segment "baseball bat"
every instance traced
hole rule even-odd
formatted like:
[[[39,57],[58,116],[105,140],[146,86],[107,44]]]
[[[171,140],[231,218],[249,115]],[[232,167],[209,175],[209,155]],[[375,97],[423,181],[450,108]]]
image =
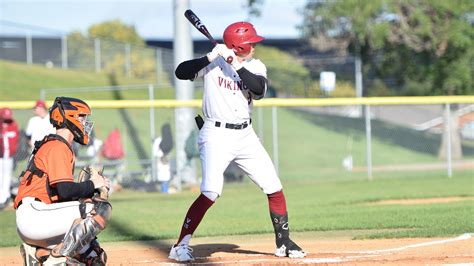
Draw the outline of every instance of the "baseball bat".
[[[184,15],[191,23],[195,28],[211,41],[212,44],[214,45],[218,44],[217,42],[212,36],[209,32],[207,28],[201,21],[199,18],[192,10],[189,9],[185,11]]]
[[[214,46],[218,44],[218,43],[212,36],[205,25],[201,21],[199,18],[192,10],[189,9],[185,11],[184,15],[192,25],[208,39]],[[226,60],[229,64],[231,63],[233,59],[232,57],[228,57]]]

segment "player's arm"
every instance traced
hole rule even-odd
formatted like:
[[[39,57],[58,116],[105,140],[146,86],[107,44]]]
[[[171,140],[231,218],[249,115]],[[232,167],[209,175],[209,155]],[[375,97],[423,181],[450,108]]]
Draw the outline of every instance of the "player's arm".
[[[175,74],[178,79],[183,80],[193,80],[196,76],[199,71],[205,67],[210,63],[207,56],[203,57],[186,61],[183,62],[179,64],[175,71]]]
[[[60,182],[56,183],[56,190],[60,201],[71,201],[76,200],[82,198],[91,198],[94,194],[94,183],[90,180],[86,180],[88,181],[78,183],[74,182]]]
[[[219,49],[224,49],[225,45],[223,44],[217,44],[207,55],[203,57],[182,62],[178,66],[175,71],[175,74],[178,79],[185,80],[194,80],[197,76],[199,71],[208,65],[217,58],[219,57]]]
[[[239,68],[237,72],[246,88],[250,90],[252,94],[253,98],[253,99],[258,100],[263,98],[265,94],[267,86],[267,80],[264,76],[257,75],[251,72],[244,67]]]
[[[60,201],[67,201],[76,200],[82,198],[90,198],[94,196],[95,190],[100,190],[104,187],[107,191],[110,186],[110,180],[106,177],[102,176],[96,169],[92,167],[88,167],[88,170],[84,172],[87,176],[87,177],[79,175],[79,182],[67,181],[56,182],[56,188],[58,196]]]

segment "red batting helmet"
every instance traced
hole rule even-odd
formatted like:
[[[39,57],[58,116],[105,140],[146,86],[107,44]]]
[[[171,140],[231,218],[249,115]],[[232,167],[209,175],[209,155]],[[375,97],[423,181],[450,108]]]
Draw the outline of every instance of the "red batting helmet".
[[[83,101],[79,99],[66,97],[57,97],[55,100],[53,105],[50,110],[50,121],[52,125],[56,128],[67,128],[73,133],[75,141],[83,145],[88,144],[89,140],[89,135],[91,131],[93,126],[93,122],[87,120],[87,116],[91,114],[90,107]],[[82,116],[82,119],[79,118]]]
[[[263,37],[259,36],[256,31],[254,27],[251,23],[245,22],[237,22],[228,26],[225,30],[223,36],[224,42],[229,49],[233,49],[236,55],[245,56],[249,54],[251,49],[251,44],[259,42],[265,39]]]

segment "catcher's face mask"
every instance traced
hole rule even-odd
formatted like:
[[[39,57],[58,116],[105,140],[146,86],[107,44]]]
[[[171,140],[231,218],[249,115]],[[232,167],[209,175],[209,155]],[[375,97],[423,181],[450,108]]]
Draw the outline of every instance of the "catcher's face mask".
[[[89,137],[94,125],[94,122],[90,119],[89,115],[79,115],[78,118],[78,120],[82,125],[84,129],[84,136],[85,134],[88,138]]]

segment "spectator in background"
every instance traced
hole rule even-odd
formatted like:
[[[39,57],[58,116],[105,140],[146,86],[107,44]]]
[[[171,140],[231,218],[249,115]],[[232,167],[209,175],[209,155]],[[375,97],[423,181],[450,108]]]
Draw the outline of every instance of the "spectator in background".
[[[114,167],[114,173],[112,179],[111,177],[112,186],[109,194],[116,190],[120,190],[122,188],[120,184],[123,180],[123,173],[125,169],[124,159],[125,157],[125,150],[123,145],[122,140],[121,134],[118,128],[114,128],[109,134],[103,143],[100,155],[102,156],[102,158],[107,160],[106,162],[101,160],[99,164],[102,164],[104,170],[106,165]]]
[[[56,131],[50,122],[49,113],[45,101],[41,100],[37,100],[34,107],[34,112],[35,116],[31,118],[28,122],[26,130],[26,134],[29,140],[28,143],[32,150],[36,141],[40,141],[46,136],[50,134],[55,134]]]
[[[1,108],[0,111],[0,210],[8,206],[11,195],[10,190],[12,176],[13,166],[13,157],[16,151],[18,146],[19,135],[18,124],[14,121],[12,111],[10,108]]]
[[[171,124],[167,123],[162,126],[161,131],[161,137],[156,138],[153,143],[153,155],[156,165],[156,179],[160,184],[162,193],[169,193],[169,182],[171,178],[171,172],[169,156],[168,156],[171,151],[173,147],[173,139],[170,125]]]

